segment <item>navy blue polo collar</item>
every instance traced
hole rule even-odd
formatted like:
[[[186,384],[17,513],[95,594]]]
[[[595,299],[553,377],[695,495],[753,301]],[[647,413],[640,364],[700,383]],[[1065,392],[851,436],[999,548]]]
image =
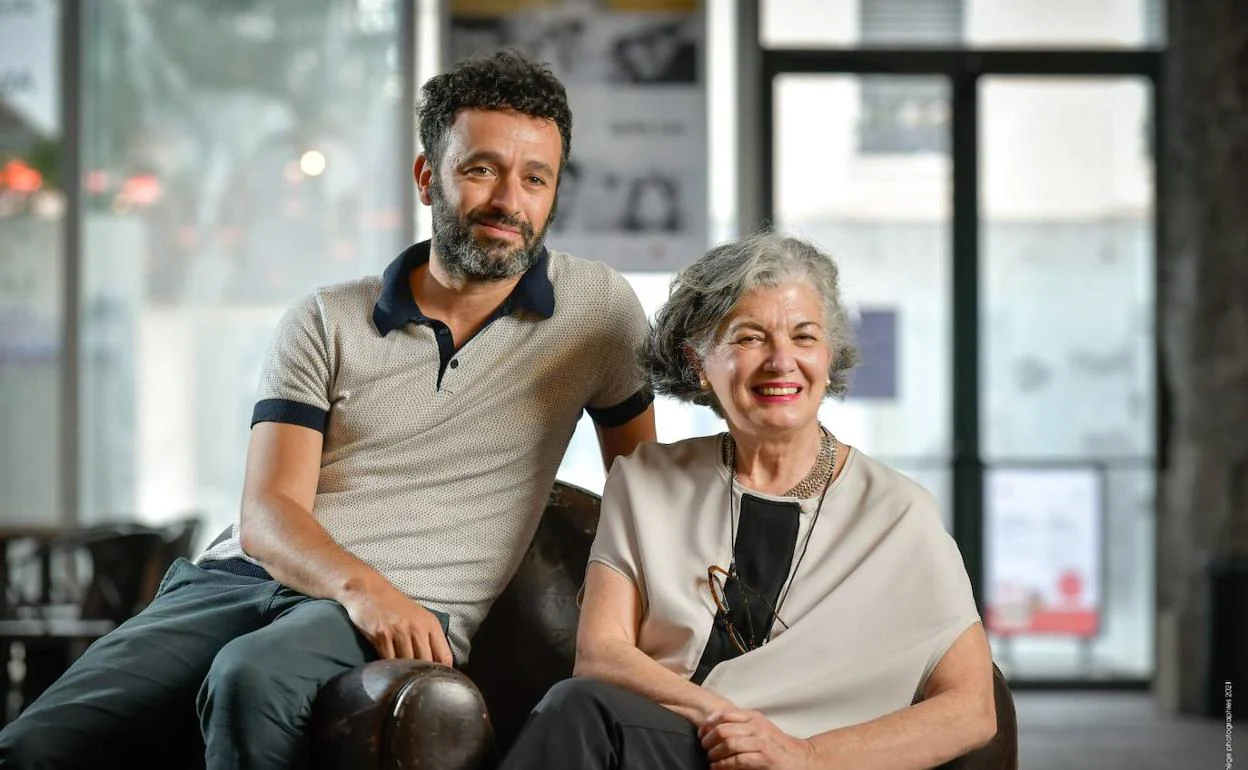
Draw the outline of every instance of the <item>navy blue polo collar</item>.
[[[429,320],[421,311],[412,295],[409,277],[412,271],[429,261],[431,253],[431,242],[427,240],[408,247],[388,265],[382,276],[382,289],[373,312],[374,325],[382,336],[411,322],[421,323]],[[507,315],[518,309],[532,312],[544,318],[552,317],[555,307],[554,291],[548,275],[548,250],[543,247],[535,264],[524,273],[496,315]]]

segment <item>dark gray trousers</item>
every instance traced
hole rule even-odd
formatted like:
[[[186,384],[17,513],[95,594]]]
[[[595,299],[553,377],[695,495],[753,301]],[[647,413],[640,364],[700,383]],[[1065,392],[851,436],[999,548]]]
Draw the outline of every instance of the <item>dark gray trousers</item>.
[[[313,599],[270,580],[198,567],[182,558],[166,574],[155,600],[143,611],[94,644],[67,672],[0,734],[0,766],[26,770],[135,767],[207,767],[211,770],[241,768],[289,768],[304,748],[304,732],[317,690],[333,676],[377,658],[372,646],[355,629],[342,606],[333,601]]]
[[[709,765],[694,725],[684,718],[646,698],[606,683],[588,679],[577,678],[562,681],[555,685],[534,709],[525,727],[498,770],[705,770]]]

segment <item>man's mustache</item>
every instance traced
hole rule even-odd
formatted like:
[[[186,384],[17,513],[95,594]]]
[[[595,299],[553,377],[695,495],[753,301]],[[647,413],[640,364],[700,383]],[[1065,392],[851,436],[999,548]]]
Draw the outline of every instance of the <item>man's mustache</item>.
[[[469,215],[468,224],[476,224],[497,225],[518,230],[528,239],[533,235],[533,228],[527,221],[518,216],[504,214],[500,212],[474,212]]]

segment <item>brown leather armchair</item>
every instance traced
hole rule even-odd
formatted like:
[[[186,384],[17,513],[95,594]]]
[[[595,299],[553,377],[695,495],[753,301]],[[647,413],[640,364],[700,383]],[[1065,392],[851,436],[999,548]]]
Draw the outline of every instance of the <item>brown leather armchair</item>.
[[[514,578],[494,606],[473,641],[472,659],[463,672],[420,661],[377,661],[340,676],[323,689],[315,704],[311,734],[312,765],[319,770],[354,770],[436,768],[440,770],[488,770],[516,738],[530,711],[552,685],[572,674],[578,609],[576,601],[598,519],[599,497],[582,489],[557,481],[534,540]],[[1004,678],[994,666],[998,733],[989,744],[943,766],[942,770],[1017,770],[1017,728],[1013,700]]]

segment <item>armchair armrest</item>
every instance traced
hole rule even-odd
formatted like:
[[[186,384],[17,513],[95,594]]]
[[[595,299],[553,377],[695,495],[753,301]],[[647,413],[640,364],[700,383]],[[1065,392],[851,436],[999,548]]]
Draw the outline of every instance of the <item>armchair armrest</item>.
[[[320,692],[314,704],[311,728],[311,765],[318,770],[372,770],[376,768],[439,768],[445,770],[485,770],[494,766],[496,760],[492,727],[482,695],[466,676],[452,668],[423,661],[389,660],[373,662],[338,676]]]

